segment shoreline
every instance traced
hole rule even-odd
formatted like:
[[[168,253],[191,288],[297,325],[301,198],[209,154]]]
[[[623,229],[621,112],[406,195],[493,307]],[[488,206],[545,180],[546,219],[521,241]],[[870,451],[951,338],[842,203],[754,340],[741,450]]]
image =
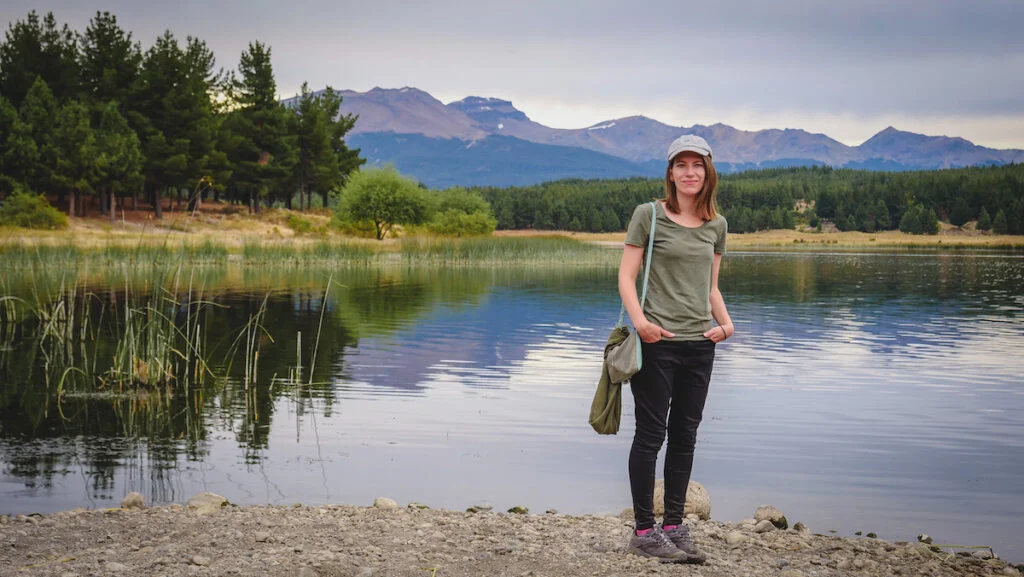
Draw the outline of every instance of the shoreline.
[[[657,573],[711,577],[772,574],[787,577],[866,575],[927,575],[943,577],[966,575],[1021,575],[1019,568],[981,552],[956,554],[924,544],[816,534],[809,531],[751,525],[749,520],[735,524],[712,521],[689,521],[695,539],[710,557],[704,565],[670,565],[624,553],[632,521],[609,515],[520,514],[503,512],[468,512],[423,508],[415,503],[405,507],[382,497],[372,506],[335,505],[307,506],[230,505],[221,497],[204,492],[187,504],[126,509],[76,510],[37,516],[0,517],[0,564],[21,574],[48,577],[97,574],[152,575],[256,575],[313,577],[336,576],[403,576],[464,577],[487,575],[574,577]]]

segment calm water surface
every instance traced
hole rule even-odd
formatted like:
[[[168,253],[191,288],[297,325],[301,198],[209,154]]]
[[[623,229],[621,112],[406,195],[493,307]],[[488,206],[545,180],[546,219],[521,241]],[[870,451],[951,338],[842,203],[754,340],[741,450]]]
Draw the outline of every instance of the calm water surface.
[[[50,512],[78,507],[114,506],[128,491],[140,491],[150,503],[182,502],[198,491],[214,491],[239,504],[341,503],[370,504],[377,495],[458,510],[485,500],[501,510],[521,503],[537,513],[551,507],[565,513],[616,512],[630,505],[626,463],[633,423],[632,395],[624,394],[623,430],[615,437],[596,436],[586,421],[604,341],[619,312],[613,270],[204,270],[192,283],[213,306],[203,324],[216,372],[229,375],[169,400],[69,392],[59,401],[47,385],[27,320],[0,335],[0,513]],[[751,516],[757,506],[771,503],[817,532],[875,532],[884,539],[911,539],[926,531],[943,543],[992,546],[1006,560],[1024,559],[1024,259],[1017,255],[730,253],[720,281],[738,332],[720,346],[693,472],[712,497],[712,519],[734,522]],[[227,369],[226,347],[266,300],[257,384],[244,388],[240,360]],[[100,328],[124,296],[126,272],[79,271],[90,291],[92,326]],[[56,291],[60,279],[2,270],[7,292],[38,302]],[[98,329],[84,351],[101,365],[110,345]],[[288,380],[301,364],[302,378]]]

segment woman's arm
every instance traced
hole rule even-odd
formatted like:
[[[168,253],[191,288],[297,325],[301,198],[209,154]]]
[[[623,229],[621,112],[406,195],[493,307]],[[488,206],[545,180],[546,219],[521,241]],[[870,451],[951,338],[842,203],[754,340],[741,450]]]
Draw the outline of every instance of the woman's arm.
[[[731,336],[735,331],[734,326],[729,315],[722,295],[718,286],[718,279],[722,255],[716,253],[714,257],[712,271],[710,297],[711,312],[718,325],[703,334],[704,336],[716,343],[720,342]]]
[[[648,321],[644,315],[640,305],[636,289],[636,280],[640,270],[644,252],[644,248],[633,245],[625,244],[618,274],[618,285],[620,296],[633,325],[644,342],[652,343],[675,335],[655,324]]]

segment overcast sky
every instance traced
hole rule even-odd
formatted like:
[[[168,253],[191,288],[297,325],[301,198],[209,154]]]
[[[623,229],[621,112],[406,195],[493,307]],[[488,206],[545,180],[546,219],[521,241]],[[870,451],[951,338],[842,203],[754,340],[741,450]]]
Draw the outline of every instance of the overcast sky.
[[[314,89],[329,85],[341,89],[412,86],[425,90],[446,103],[469,95],[505,98],[536,121],[558,128],[578,128],[619,117],[642,114],[672,125],[725,123],[740,129],[798,128],[821,133],[855,146],[887,126],[934,135],[961,136],[987,147],[1024,149],[1024,0],[778,0],[680,1],[462,0],[266,1],[30,0],[3,0],[0,10],[2,22],[24,19],[29,10],[53,11],[60,22],[82,31],[96,10],[110,10],[145,48],[166,28],[183,38],[189,34],[204,39],[215,52],[220,67],[233,68],[250,40],[269,43],[281,95],[292,96],[305,79]]]

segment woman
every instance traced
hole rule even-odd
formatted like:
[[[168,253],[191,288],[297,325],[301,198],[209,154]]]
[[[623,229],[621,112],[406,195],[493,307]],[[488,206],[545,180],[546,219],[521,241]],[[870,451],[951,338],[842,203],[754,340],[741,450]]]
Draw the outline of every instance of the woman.
[[[635,402],[636,430],[629,458],[629,475],[635,515],[635,531],[629,545],[630,552],[671,562],[703,563],[705,555],[696,547],[683,520],[686,491],[691,472],[697,429],[701,421],[713,364],[716,344],[732,336],[734,328],[718,286],[719,265],[726,248],[727,222],[715,209],[716,174],[709,144],[697,135],[683,135],[669,146],[664,200],[637,206],[629,225],[618,277],[620,297],[642,342],[643,368],[630,380]],[[667,436],[668,440],[664,471],[665,487],[665,513],[661,527],[654,525],[653,498],[657,455]],[[652,251],[647,298],[642,311],[635,284],[647,246],[651,220],[651,210],[657,210],[654,245]]]

